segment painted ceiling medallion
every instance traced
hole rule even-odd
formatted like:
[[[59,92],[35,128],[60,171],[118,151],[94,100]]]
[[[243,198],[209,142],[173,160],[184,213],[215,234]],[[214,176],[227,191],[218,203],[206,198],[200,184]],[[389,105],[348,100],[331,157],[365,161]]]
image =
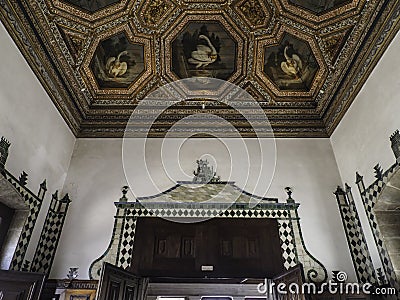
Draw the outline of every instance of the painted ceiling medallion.
[[[319,69],[319,66],[314,55],[313,54],[309,44],[289,34],[285,34],[283,38],[278,45],[270,46],[266,46],[264,52],[264,66],[263,71],[273,83],[277,86],[279,90],[298,91],[309,92],[316,74]]]
[[[133,92],[141,85],[148,81],[153,73],[151,66],[151,57],[150,48],[151,42],[147,39],[136,36],[127,26],[122,28],[117,28],[109,35],[105,34],[99,36],[96,42],[96,47],[91,48],[92,51],[88,53],[83,63],[83,75],[87,76],[91,86],[91,90],[96,94],[96,97],[106,96],[116,93],[129,96]]]
[[[324,61],[318,49],[319,49],[312,37],[294,31],[288,28],[281,28],[278,42],[267,40],[261,40],[259,45],[258,52],[263,57],[263,61],[258,61],[257,70],[257,74],[264,83],[278,96],[299,95],[306,97],[312,97],[315,92],[319,89],[327,72]]]
[[[237,46],[234,41],[219,23],[210,21],[205,22],[189,22],[172,43],[172,56],[171,69],[179,78],[202,77],[208,77],[228,80],[235,70]]]
[[[96,50],[90,64],[90,68],[96,79],[98,85],[101,89],[114,88],[127,88],[141,75],[144,70],[144,46],[140,44],[131,43],[124,33],[121,33],[101,41]]]
[[[166,75],[173,80],[186,78],[201,77],[207,77],[233,81],[240,75],[243,69],[242,62],[243,62],[244,42],[241,37],[231,25],[226,16],[221,14],[215,15],[202,15],[188,14],[182,20],[178,20],[179,25],[165,35],[165,44],[164,48],[165,52]]]

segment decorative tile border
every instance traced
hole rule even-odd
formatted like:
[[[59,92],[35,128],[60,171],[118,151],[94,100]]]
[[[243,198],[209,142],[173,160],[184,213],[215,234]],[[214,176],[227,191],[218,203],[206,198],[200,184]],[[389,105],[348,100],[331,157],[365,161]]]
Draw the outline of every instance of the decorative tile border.
[[[346,191],[344,191],[339,185],[337,189],[334,193],[336,196],[345,233],[348,245],[357,277],[359,283],[369,283],[373,284],[377,283],[376,276],[372,261],[358,214],[352,194],[350,186],[346,185]]]
[[[89,275],[91,279],[99,279],[103,263],[107,262],[120,267],[126,268],[130,267],[132,263],[131,259],[134,247],[135,228],[137,219],[141,217],[149,217],[184,218],[186,217],[197,218],[213,217],[218,218],[270,218],[277,219],[279,226],[279,233],[285,269],[287,269],[299,263],[303,264],[308,281],[315,282],[323,282],[327,280],[327,271],[325,267],[309,253],[305,247],[300,227],[300,220],[296,211],[300,205],[290,198],[287,203],[262,202],[253,207],[246,203],[235,203],[232,205],[217,203],[177,203],[155,202],[146,202],[145,208],[140,202],[127,202],[127,198],[123,196],[120,202],[114,202],[117,209],[115,217],[114,227],[110,243],[105,253],[90,264]]]

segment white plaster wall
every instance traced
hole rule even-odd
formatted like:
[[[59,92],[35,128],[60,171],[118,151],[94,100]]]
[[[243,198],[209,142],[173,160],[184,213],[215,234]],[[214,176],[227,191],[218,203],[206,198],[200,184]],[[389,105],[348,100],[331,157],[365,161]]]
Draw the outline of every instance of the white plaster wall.
[[[80,271],[80,278],[87,278],[90,263],[104,253],[110,240],[113,225],[115,210],[114,202],[121,196],[120,187],[126,184],[121,158],[122,144],[121,139],[77,139],[64,189],[74,200],[70,207],[51,274],[51,278],[64,278],[69,267],[78,266]],[[286,198],[284,187],[291,186],[295,189],[293,196],[301,205],[299,210],[305,243],[309,251],[327,267],[329,272],[333,270],[345,270],[354,279],[351,262],[335,198],[332,193],[341,181],[329,139],[277,139],[277,158],[276,169],[272,184],[267,196],[278,197],[280,202],[284,202]],[[220,143],[214,140],[195,139],[180,150],[180,162],[185,172],[190,173],[196,166],[194,162],[201,154],[208,153],[214,156],[217,162],[217,172],[224,180],[228,179],[231,162]],[[160,161],[160,140],[150,140],[147,155],[151,175],[160,183],[159,188],[163,190],[173,185],[166,176]],[[143,182],[143,172],[137,170],[131,181],[135,190],[141,188],[140,195],[151,194],[152,187]],[[256,166],[260,160],[255,140],[245,140],[250,154],[250,163]],[[240,172],[229,178],[238,182],[242,181]],[[235,161],[233,165],[245,169],[246,165]],[[254,186],[254,176],[252,174],[248,187]],[[273,167],[268,157],[264,157],[267,166]],[[172,177],[179,173],[178,169],[172,168]],[[137,153],[131,152],[132,157],[142,158]],[[172,159],[175,153],[169,153],[168,158]],[[237,152],[236,147],[229,152]],[[130,193],[129,198],[134,198]]]
[[[32,241],[36,241],[39,237],[42,225],[50,200],[50,194],[57,189],[62,189],[69,165],[70,159],[75,141],[74,137],[30,68],[0,22],[0,51],[2,59],[0,70],[0,136],[4,136],[11,142],[10,153],[5,167],[17,178],[22,171],[28,172],[28,187],[36,194],[40,184],[46,177],[48,186],[48,194],[44,201]],[[26,259],[31,260],[34,250],[30,246]]]
[[[385,170],[395,162],[395,158],[391,149],[389,137],[395,130],[400,128],[400,103],[399,99],[400,81],[399,73],[400,69],[400,34],[397,35],[377,65],[371,75],[343,118],[331,137],[331,142],[343,183],[347,182],[352,188],[353,194],[375,268],[381,267],[381,263],[379,257],[361,199],[355,180],[356,170],[364,177],[364,182],[367,187],[375,180],[373,168],[378,162]]]
[[[400,32],[395,38],[350,107],[331,137],[332,146],[334,151],[341,176],[343,181],[350,184],[355,182],[355,172],[358,171],[364,178],[366,184],[370,184],[375,180],[373,167],[379,162],[383,168],[385,170],[395,162],[394,154],[391,149],[389,137],[395,130],[400,128],[400,120],[399,116],[400,108],[400,78],[399,74],[400,70]]]

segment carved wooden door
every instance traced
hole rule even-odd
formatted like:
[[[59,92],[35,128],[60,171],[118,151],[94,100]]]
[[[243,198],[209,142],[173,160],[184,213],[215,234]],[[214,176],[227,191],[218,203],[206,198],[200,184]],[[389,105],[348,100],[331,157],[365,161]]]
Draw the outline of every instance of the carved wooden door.
[[[138,277],[132,273],[107,263],[105,263],[103,267],[102,274],[99,285],[97,299],[100,300],[144,300],[147,287],[147,279]]]

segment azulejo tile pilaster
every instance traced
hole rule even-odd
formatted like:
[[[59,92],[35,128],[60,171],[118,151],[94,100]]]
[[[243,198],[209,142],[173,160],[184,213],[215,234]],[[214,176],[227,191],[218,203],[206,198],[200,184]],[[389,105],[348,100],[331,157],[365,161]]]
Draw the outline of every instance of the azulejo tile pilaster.
[[[110,242],[105,253],[98,258],[92,262],[89,268],[89,275],[90,279],[99,279],[101,275],[101,270],[104,262],[106,262],[114,265],[118,265],[117,255],[119,255],[119,251],[120,247],[119,246],[122,240],[123,231],[124,213],[124,209],[117,208]]]
[[[52,198],[38,244],[35,252],[30,271],[49,275],[57,249],[57,248],[68,210],[71,201],[67,193],[62,199],[58,199],[58,192],[53,194]]]
[[[356,173],[356,181],[367,217],[381,261],[386,281],[399,292],[400,290],[400,284],[395,272],[384,238],[378,224],[377,217],[374,208],[378,202],[378,200],[387,183],[393,175],[400,170],[400,158],[397,158],[395,163],[384,172],[380,168],[378,164],[376,171],[380,171],[376,175],[377,179],[372,184],[366,188],[364,183],[363,178],[360,174]]]
[[[294,209],[290,210],[290,215],[292,220],[291,224],[291,228],[296,244],[297,263],[301,263],[303,266],[305,275],[308,282],[324,282],[327,280],[328,276],[327,270],[324,265],[311,254],[306,248],[302,233],[300,224],[300,220],[297,209],[293,210]]]
[[[46,190],[46,185],[44,181],[41,186],[39,192],[39,196],[34,195],[31,191],[24,186],[21,185],[19,181],[11,174],[5,169],[2,173],[9,182],[13,185],[24,201],[29,211],[24,223],[17,245],[14,252],[10,267],[9,269],[18,271],[22,270],[24,259],[29,245],[30,245],[32,234],[36,224],[37,218],[39,214],[45,194]]]
[[[335,193],[339,208],[348,245],[353,262],[355,272],[359,283],[367,283],[376,284],[376,277],[372,261],[365,238],[364,233],[352,195],[350,187],[346,184],[346,191],[338,187]]]

